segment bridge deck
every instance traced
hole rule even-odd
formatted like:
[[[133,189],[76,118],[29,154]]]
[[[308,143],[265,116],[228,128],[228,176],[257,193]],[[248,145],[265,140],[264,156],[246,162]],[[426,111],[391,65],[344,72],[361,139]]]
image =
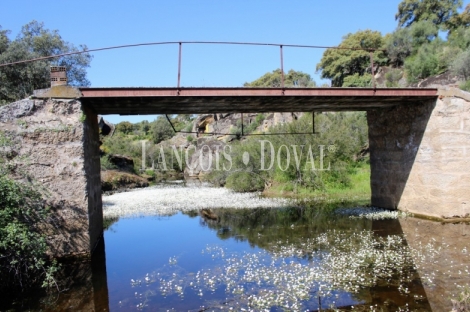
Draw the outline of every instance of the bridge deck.
[[[144,114],[168,114],[185,113],[189,114],[206,113],[220,113],[239,112],[243,113],[256,112],[299,112],[322,111],[365,110],[401,105],[410,105],[429,101],[437,99],[437,89],[409,88],[382,88],[378,89],[364,88],[214,88],[80,88],[82,102],[91,107],[99,114],[119,114],[123,115]]]

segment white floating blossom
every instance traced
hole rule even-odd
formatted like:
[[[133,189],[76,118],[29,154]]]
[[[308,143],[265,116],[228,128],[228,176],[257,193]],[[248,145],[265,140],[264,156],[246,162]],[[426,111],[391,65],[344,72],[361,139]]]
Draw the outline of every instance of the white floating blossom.
[[[406,213],[396,210],[392,211],[375,207],[358,207],[354,208],[348,208],[340,209],[336,210],[336,213],[343,215],[349,216],[351,218],[363,218],[371,220],[397,219],[400,217],[406,217],[407,215]]]
[[[172,215],[180,211],[188,211],[205,209],[228,208],[244,209],[251,208],[276,208],[285,207],[289,204],[288,200],[284,199],[263,198],[260,193],[237,193],[225,188],[217,188],[204,184],[200,186],[190,186],[168,185],[135,190],[123,193],[119,193],[107,196],[103,196],[103,215],[108,218],[117,217],[132,217],[150,215]]]

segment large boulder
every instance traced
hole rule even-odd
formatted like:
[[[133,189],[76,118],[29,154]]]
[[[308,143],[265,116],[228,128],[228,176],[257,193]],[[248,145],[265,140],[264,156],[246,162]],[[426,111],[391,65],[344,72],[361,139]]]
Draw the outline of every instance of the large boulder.
[[[137,175],[128,172],[124,172],[116,170],[107,170],[101,172],[101,187],[103,192],[107,192],[124,191],[130,189],[144,187],[150,186],[146,179]]]
[[[216,166],[217,158],[221,162],[223,158],[221,154],[222,154],[227,143],[211,138],[199,138],[197,142],[197,147],[195,152],[191,156],[184,171],[185,177],[199,178],[212,171],[213,167]]]
[[[134,171],[134,162],[132,158],[127,156],[114,154],[110,154],[109,153],[108,158],[111,163],[116,166],[118,170],[126,172],[133,173]]]

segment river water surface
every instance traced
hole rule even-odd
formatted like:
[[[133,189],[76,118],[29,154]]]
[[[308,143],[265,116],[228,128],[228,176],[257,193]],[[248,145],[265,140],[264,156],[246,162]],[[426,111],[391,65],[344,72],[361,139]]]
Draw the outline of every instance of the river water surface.
[[[103,197],[107,229],[104,233],[104,243],[95,255],[92,263],[67,273],[80,282],[59,296],[45,297],[35,303],[41,310],[152,311],[323,311],[337,309],[344,311],[449,311],[452,307],[451,298],[456,299],[462,286],[470,282],[468,237],[470,233],[468,224],[442,224],[369,209],[327,209],[322,205],[306,208],[288,201],[259,198],[257,194],[236,194],[223,189],[201,185],[188,187],[184,183],[150,188]]]

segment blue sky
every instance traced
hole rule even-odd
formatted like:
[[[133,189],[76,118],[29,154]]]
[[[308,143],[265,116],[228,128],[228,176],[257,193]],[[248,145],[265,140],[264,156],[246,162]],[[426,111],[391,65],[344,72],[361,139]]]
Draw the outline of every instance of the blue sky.
[[[380,31],[383,35],[392,32],[397,26],[394,16],[401,0],[294,0],[290,1],[270,0],[236,0],[138,1],[115,1],[103,0],[59,1],[3,0],[0,21],[1,28],[10,30],[12,39],[18,34],[22,26],[33,20],[44,22],[46,28],[58,30],[63,39],[76,45],[86,44],[89,49],[128,44],[169,41],[234,41],[329,46],[338,45],[346,34],[367,29]],[[183,45],[181,81],[182,86],[220,87],[239,86],[281,66],[279,48],[224,45]],[[87,75],[93,87],[174,87],[177,83],[178,45],[160,45],[95,52]],[[315,70],[324,50],[311,49],[284,48],[284,70],[293,69],[311,74],[317,84],[323,83]],[[141,121],[143,117],[135,116],[123,118],[131,121]],[[124,119],[109,115],[111,122],[118,122]],[[148,116],[143,118],[153,120],[155,116]]]

